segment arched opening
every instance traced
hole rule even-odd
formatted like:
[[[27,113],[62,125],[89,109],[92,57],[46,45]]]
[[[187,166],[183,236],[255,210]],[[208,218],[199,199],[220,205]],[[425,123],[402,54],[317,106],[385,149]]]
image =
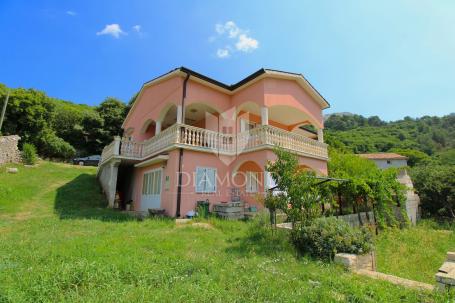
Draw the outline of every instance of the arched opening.
[[[314,170],[307,165],[305,164],[299,164],[298,170],[299,169],[301,171],[312,171]]]
[[[294,107],[285,105],[277,105],[269,107],[269,124],[276,127],[292,132],[297,133],[306,137],[310,138],[317,139],[317,134],[314,125],[316,125],[310,116],[304,112]]]
[[[161,131],[162,131],[168,128],[177,122],[177,106],[174,104],[168,104],[162,111],[160,116],[159,121],[161,121]]]
[[[208,129],[215,131],[219,131],[219,118],[220,114],[216,109],[207,104],[203,103],[191,103],[185,107],[185,124],[201,128]]]
[[[260,165],[253,161],[249,160],[240,164],[234,173],[233,178],[233,185],[240,190],[242,201],[243,201],[250,205],[258,206],[260,204],[258,200],[259,196],[263,194],[265,186],[264,182],[265,178],[263,169]]]
[[[151,119],[147,119],[143,125],[141,129],[140,135],[142,140],[146,140],[154,136],[155,135],[156,125],[155,121],[154,121]]]
[[[309,138],[316,140],[318,139],[317,132],[317,130],[314,125],[310,124],[309,120],[308,122],[303,123],[292,126],[293,127],[289,130],[292,132]]]

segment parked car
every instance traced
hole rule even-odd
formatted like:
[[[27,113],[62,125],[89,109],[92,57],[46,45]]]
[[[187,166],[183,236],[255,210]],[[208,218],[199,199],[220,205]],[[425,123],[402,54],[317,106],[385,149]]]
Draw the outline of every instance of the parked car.
[[[101,156],[99,155],[93,155],[91,156],[78,158],[74,158],[73,160],[73,164],[77,165],[86,166],[98,166],[100,159],[101,161]]]

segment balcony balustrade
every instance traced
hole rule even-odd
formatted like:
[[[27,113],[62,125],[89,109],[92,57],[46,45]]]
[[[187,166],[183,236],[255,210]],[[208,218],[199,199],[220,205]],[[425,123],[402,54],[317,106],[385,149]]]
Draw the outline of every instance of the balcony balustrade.
[[[106,146],[103,150],[101,164],[114,157],[118,157],[137,160],[143,160],[163,152],[176,148],[183,148],[193,150],[209,152],[230,156],[233,156],[262,149],[271,148],[278,146],[300,155],[321,159],[328,159],[327,144],[306,137],[301,135],[268,125],[262,125],[251,130],[235,134],[225,134],[206,129],[196,127],[183,124],[175,124],[150,139],[140,142],[125,139],[115,138],[113,142]]]

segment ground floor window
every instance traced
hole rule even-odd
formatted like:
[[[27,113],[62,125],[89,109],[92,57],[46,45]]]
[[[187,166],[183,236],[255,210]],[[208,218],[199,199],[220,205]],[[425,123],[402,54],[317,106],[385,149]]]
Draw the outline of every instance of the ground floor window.
[[[143,195],[159,195],[161,192],[161,170],[155,170],[144,174],[142,192]]]
[[[199,193],[212,193],[216,192],[216,170],[215,168],[205,167],[198,167],[196,170],[196,192]]]
[[[247,171],[246,174],[246,192],[250,193],[254,193],[258,192],[259,183],[258,178],[258,172]]]

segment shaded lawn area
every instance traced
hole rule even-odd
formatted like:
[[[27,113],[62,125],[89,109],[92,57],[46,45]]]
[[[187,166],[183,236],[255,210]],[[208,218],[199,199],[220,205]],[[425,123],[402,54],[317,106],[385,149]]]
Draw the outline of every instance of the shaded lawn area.
[[[137,221],[112,210],[104,209],[105,203],[95,179],[95,169],[43,162],[32,171],[21,167],[18,175],[5,174],[0,167],[0,188],[11,188],[0,196],[0,302],[126,302],[149,301],[172,302],[347,302],[444,302],[448,299],[437,294],[408,290],[388,283],[350,274],[338,266],[296,256],[284,233],[271,234],[260,219],[249,222],[238,222],[209,219],[212,228],[189,226],[177,227],[171,219]]]
[[[376,243],[377,266],[379,271],[418,281],[434,284],[435,280],[434,276],[446,258],[447,251],[455,251],[455,224],[443,226],[439,226],[435,223],[429,220],[421,220],[417,226],[401,230],[391,230],[380,233]]]

